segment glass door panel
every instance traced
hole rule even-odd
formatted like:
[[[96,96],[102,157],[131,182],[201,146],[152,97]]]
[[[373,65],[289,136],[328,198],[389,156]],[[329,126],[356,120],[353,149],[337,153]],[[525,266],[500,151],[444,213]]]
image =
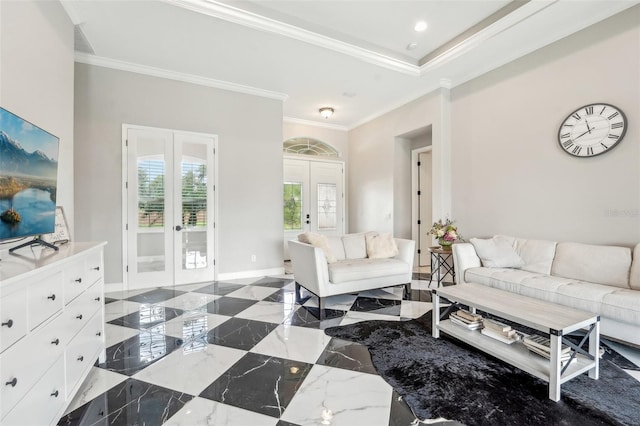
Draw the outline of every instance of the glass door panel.
[[[180,188],[175,204],[176,215],[180,220],[175,229],[176,245],[176,266],[176,283],[185,283],[213,280],[213,193],[212,189],[213,175],[213,157],[214,141],[212,137],[186,134],[176,134],[175,138],[176,178],[176,188]]]
[[[127,134],[128,144],[128,183],[130,190],[128,194],[128,220],[129,234],[127,252],[128,278],[139,286],[145,286],[149,284],[162,285],[171,284],[171,277],[173,273],[171,250],[172,245],[171,236],[172,210],[167,208],[167,201],[172,199],[172,188],[164,183],[171,182],[172,168],[166,166],[172,162],[171,135],[165,132],[153,130],[129,129]]]

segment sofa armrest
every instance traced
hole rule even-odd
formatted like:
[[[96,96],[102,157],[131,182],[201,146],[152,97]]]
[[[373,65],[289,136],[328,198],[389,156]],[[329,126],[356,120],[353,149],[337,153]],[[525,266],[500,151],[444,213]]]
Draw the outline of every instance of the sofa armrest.
[[[466,269],[474,267],[481,267],[481,261],[477,254],[473,245],[469,243],[460,243],[452,245],[455,276],[457,285],[465,283],[464,277]]]
[[[329,282],[328,264],[324,253],[321,249],[308,244],[293,240],[289,240],[288,244],[295,281],[300,284],[308,290],[321,297],[325,296],[324,288]]]
[[[412,272],[415,255],[415,241],[406,239],[394,238],[399,251],[399,254],[394,257],[395,258],[403,261],[409,264],[409,271]]]

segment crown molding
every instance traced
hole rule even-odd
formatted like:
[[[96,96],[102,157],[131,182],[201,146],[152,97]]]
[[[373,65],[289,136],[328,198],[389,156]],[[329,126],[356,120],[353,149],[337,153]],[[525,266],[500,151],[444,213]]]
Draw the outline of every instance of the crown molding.
[[[234,23],[262,31],[276,34],[348,55],[366,62],[406,74],[414,76],[420,76],[420,69],[418,65],[351,44],[288,24],[244,10],[213,0],[163,0],[165,3]]]
[[[283,123],[295,124],[314,127],[325,128],[333,130],[343,131],[347,131],[350,129],[346,126],[340,125],[308,120],[301,119],[293,117],[289,117],[285,116],[283,119]]]
[[[141,74],[210,87],[277,100],[284,101],[288,98],[287,94],[242,85],[196,75],[178,72],[109,58],[79,52],[75,52],[75,62],[98,66]]]

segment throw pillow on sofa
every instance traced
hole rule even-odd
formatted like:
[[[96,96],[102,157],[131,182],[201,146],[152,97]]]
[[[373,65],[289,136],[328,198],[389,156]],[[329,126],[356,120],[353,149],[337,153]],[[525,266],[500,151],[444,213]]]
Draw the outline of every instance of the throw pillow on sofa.
[[[365,236],[367,256],[372,259],[388,258],[396,256],[400,253],[394,239],[390,233],[376,234],[378,233],[367,233]]]
[[[510,244],[501,239],[485,239],[471,238],[470,241],[482,262],[482,265],[486,267],[501,268],[518,268],[524,265],[524,261]]]
[[[328,264],[336,262],[336,257],[334,256],[329,244],[327,237],[324,235],[310,232],[306,232],[298,235],[298,241],[320,248],[324,253]]]

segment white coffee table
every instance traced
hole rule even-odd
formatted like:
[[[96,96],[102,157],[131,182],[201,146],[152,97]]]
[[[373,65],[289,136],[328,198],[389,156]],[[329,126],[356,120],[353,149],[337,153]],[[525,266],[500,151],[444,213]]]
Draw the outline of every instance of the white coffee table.
[[[465,284],[433,289],[433,321],[432,336],[439,339],[440,331],[448,334],[549,383],[549,398],[556,402],[560,400],[560,384],[586,372],[591,379],[599,379],[599,315],[512,293],[473,283]],[[551,351],[551,359],[549,360],[530,352],[522,343],[518,342],[509,345],[481,334],[479,330],[469,330],[453,323],[449,320],[441,320],[440,311],[441,297],[453,303],[443,316],[445,316],[459,304],[465,305],[473,310],[477,309],[534,329],[550,335]],[[571,342],[562,340],[564,335],[583,328],[588,329],[585,337],[589,342],[589,352],[584,351]],[[576,360],[562,367],[560,360],[560,349],[563,343],[569,346],[575,351]]]

